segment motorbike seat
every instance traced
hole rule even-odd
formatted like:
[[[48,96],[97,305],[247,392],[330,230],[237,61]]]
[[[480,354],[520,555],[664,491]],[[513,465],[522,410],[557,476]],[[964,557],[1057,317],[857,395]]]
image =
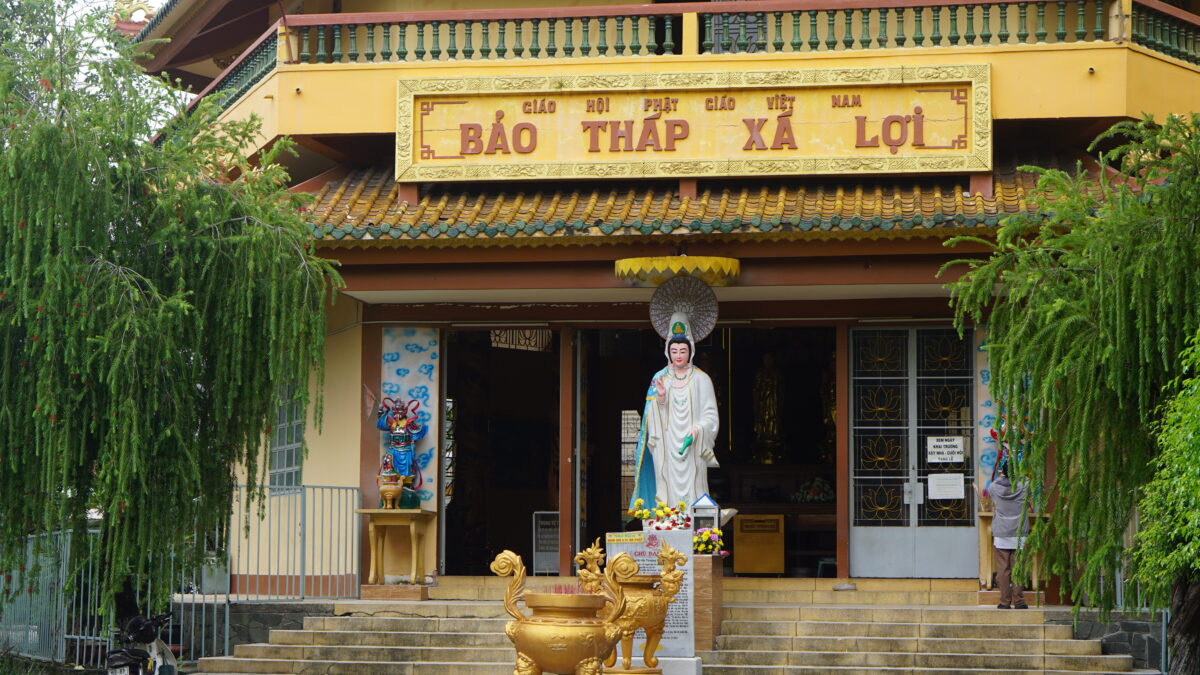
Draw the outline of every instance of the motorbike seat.
[[[145,650],[134,648],[120,649],[110,651],[106,657],[107,667],[138,666],[151,658],[151,655]]]

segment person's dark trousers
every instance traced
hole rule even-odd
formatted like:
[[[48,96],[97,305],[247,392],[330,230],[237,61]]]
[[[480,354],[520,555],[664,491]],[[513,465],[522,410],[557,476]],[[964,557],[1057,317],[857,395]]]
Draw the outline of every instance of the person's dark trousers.
[[[1000,549],[996,548],[994,556],[997,575],[997,583],[1000,593],[1000,605],[1022,608],[1027,606],[1022,587],[1012,583],[1012,567],[1016,552],[1012,549]]]

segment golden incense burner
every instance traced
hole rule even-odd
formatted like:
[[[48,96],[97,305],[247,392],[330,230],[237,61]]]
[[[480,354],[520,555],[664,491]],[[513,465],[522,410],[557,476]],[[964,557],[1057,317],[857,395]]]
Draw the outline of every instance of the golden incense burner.
[[[607,569],[622,587],[626,602],[624,611],[616,617],[615,622],[621,629],[622,668],[615,670],[616,649],[605,662],[605,668],[614,673],[661,673],[655,653],[663,635],[668,607],[682,586],[684,571],[675,568],[686,563],[686,556],[664,542],[657,556],[661,574],[651,575],[638,574],[637,563],[629,559],[633,566],[631,573],[622,560],[623,553],[608,564]],[[606,557],[597,539],[592,546],[576,556],[575,563],[580,566],[579,574],[585,589],[593,593],[601,592],[601,577],[599,567]],[[646,639],[642,655],[646,668],[632,668],[634,634],[640,628],[645,631]]]
[[[566,675],[597,675],[603,671],[602,662],[612,651],[623,630],[613,620],[624,611],[626,602],[622,587],[614,576],[618,568],[627,570],[631,566],[636,574],[637,565],[628,554],[618,555],[598,581],[602,596],[589,593],[574,594],[526,593],[524,588],[525,568],[519,556],[509,550],[497,555],[490,568],[497,576],[513,576],[505,595],[504,604],[506,611],[516,620],[506,623],[505,632],[516,648],[517,656],[514,675],[541,675],[547,673]],[[522,614],[517,604],[522,598],[532,614],[528,617]],[[607,607],[602,619],[596,615]]]

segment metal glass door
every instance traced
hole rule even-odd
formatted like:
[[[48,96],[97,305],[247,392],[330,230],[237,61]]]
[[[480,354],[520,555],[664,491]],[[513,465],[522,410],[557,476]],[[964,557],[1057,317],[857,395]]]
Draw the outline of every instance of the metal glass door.
[[[973,456],[973,354],[969,331],[961,340],[952,328],[913,328],[905,329],[865,329],[852,332],[851,379],[851,487],[850,574],[857,577],[970,578],[978,575],[978,552],[975,515]]]

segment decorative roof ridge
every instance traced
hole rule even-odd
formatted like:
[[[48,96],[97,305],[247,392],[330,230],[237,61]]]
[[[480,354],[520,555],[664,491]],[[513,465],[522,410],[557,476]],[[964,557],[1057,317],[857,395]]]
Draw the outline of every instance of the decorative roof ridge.
[[[149,18],[146,24],[133,38],[133,42],[141,42],[178,6],[182,0],[167,0],[154,15]]]
[[[412,203],[400,202],[399,192],[388,167],[359,166],[317,190],[317,200],[307,215],[314,235],[325,245],[474,246],[581,245],[700,237],[769,240],[828,238],[950,237],[963,232],[990,232],[1008,215],[1034,212],[1029,197],[1038,176],[1018,171],[1012,157],[993,170],[991,195],[968,191],[966,176],[863,177],[754,181],[746,179],[706,184],[698,198],[686,198],[669,183],[506,184],[439,186]],[[1058,156],[1042,163],[1062,166]]]

